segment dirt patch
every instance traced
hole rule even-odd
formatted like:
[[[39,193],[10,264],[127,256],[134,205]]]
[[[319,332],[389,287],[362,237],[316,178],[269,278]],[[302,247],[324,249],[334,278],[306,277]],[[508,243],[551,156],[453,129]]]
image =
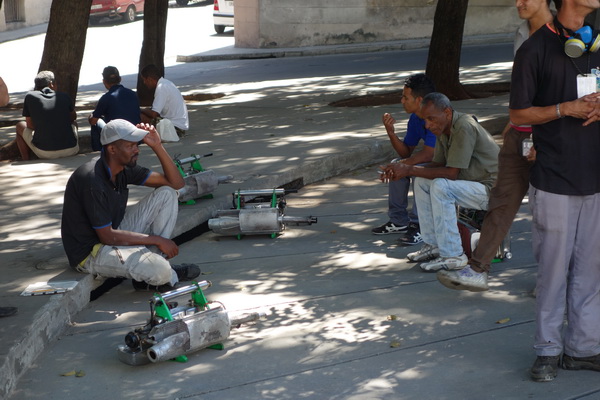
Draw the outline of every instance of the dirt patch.
[[[360,96],[339,100],[329,103],[330,106],[339,107],[360,107],[384,105],[397,104],[401,103],[402,90],[398,90],[396,91]],[[464,85],[465,89],[471,94],[473,98],[485,98],[505,94],[509,92],[510,88],[510,82],[497,82],[495,83],[488,83]]]

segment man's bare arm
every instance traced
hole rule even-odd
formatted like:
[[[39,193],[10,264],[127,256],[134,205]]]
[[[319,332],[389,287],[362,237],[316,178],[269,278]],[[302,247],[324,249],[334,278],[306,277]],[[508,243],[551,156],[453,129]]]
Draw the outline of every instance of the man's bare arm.
[[[178,253],[178,247],[172,240],[156,235],[150,235],[134,232],[114,229],[110,226],[95,230],[101,243],[105,245],[116,246],[128,246],[139,245],[150,246],[155,245],[168,258],[175,257]]]
[[[434,148],[430,146],[423,146],[422,150],[412,154],[409,158],[402,160],[402,163],[409,165],[414,165],[428,163],[433,159]]]
[[[524,109],[509,109],[510,120],[517,125],[538,125],[553,121],[566,116],[585,120],[583,125],[587,125],[600,119],[600,93],[593,93],[572,101],[565,102],[554,105],[541,107],[531,107]]]
[[[400,163],[393,163],[383,167],[381,167],[383,173],[381,175],[381,180],[385,182],[392,180],[397,180],[409,176],[422,177],[428,179],[443,178],[453,180],[457,180],[460,169],[458,168],[444,166],[438,163],[430,163],[423,166],[413,165],[408,165]]]
[[[0,107],[2,107],[6,106],[9,102],[9,94],[8,89],[5,83],[1,77],[0,78]]]
[[[185,183],[183,178],[177,167],[163,146],[159,135],[154,126],[147,124],[137,124],[138,128],[143,129],[148,131],[148,134],[144,137],[143,142],[149,146],[154,151],[160,162],[163,170],[163,174],[152,172],[146,181],[144,186],[155,187],[168,186],[177,189],[184,187]]]

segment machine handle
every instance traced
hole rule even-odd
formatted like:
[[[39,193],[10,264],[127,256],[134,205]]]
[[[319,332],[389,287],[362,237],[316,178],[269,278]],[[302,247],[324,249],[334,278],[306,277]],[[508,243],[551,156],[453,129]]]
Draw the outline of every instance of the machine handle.
[[[181,164],[185,164],[193,162],[200,159],[201,158],[208,157],[213,155],[213,152],[202,155],[193,155],[189,157],[181,159],[178,159],[176,156],[177,161]]]
[[[199,289],[204,289],[212,286],[212,282],[206,280],[200,282],[179,288],[162,294],[162,299],[166,301],[180,296],[194,292]],[[153,296],[152,300],[156,303],[162,300],[159,296]]]
[[[236,195],[244,196],[270,196],[275,192],[276,195],[282,195],[292,193],[296,193],[299,191],[296,189],[292,189],[277,188],[273,189],[267,189],[245,190],[240,190],[231,194],[235,197]]]

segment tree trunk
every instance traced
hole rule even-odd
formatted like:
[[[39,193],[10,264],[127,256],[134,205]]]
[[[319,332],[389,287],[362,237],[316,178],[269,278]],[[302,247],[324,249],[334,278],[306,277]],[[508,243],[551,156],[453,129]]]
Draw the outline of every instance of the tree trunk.
[[[67,92],[75,103],[77,93],[79,76],[84,52],[89,16],[92,0],[52,0],[49,23],[45,39],[44,48],[39,70],[51,70],[55,75],[58,91]]]
[[[164,58],[165,48],[166,28],[168,12],[168,0],[146,0],[144,11],[144,35],[139,64],[139,71],[149,64],[155,64],[164,76]],[[140,75],[138,73],[137,92],[140,103],[140,105],[145,106],[151,105],[153,100],[154,94],[153,90],[148,89],[143,83]]]
[[[434,23],[428,56],[426,75],[435,83],[437,91],[443,93],[452,100],[471,98],[469,94],[461,84],[459,78],[460,59],[465,19],[468,6],[468,0],[438,0],[434,17]]]

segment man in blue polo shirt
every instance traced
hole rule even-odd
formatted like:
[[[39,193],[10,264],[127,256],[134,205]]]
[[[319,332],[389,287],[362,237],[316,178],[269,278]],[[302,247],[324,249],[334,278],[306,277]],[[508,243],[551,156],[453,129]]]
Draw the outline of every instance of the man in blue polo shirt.
[[[100,133],[105,124],[114,119],[123,119],[128,121],[135,125],[141,123],[139,102],[135,92],[121,85],[121,79],[120,74],[117,68],[113,66],[106,66],[102,73],[103,79],[103,83],[108,92],[101,97],[95,109],[88,119],[91,126],[91,136],[92,150],[97,151],[101,150],[102,146],[100,142]]]
[[[416,114],[419,110],[423,97],[435,90],[434,83],[423,73],[410,76],[405,81],[401,101],[405,111],[410,114],[407,126],[407,132],[403,140],[397,138],[394,128],[395,120],[389,113],[383,114],[383,123],[392,145],[400,157],[397,162],[409,165],[416,165],[430,162],[433,158],[436,136],[425,128],[425,122]],[[385,224],[372,230],[372,234],[381,235],[399,233],[404,235],[397,241],[401,245],[414,245],[422,242],[418,220],[416,203],[413,201],[412,213],[408,213],[407,209],[408,203],[408,194],[410,187],[410,177],[389,182],[388,215],[390,220]],[[415,148],[421,140],[425,143],[421,151],[414,152]]]

